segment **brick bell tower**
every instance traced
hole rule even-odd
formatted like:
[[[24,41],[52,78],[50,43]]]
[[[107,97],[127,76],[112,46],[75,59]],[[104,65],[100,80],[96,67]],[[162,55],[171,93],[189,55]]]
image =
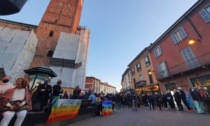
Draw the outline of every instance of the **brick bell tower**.
[[[38,40],[38,45],[31,67],[44,66],[49,66],[50,64],[50,56],[51,58],[55,49],[61,32],[70,33],[76,34],[74,33],[76,33],[79,26],[80,19],[84,0],[51,0],[45,12],[44,16],[43,16],[39,25],[36,31],[36,33]]]

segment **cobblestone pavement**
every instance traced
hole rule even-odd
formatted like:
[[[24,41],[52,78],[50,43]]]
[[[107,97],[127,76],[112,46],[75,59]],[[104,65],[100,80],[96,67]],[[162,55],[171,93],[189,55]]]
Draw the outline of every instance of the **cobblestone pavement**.
[[[115,111],[115,113],[109,116],[101,117],[97,117],[99,116],[94,117],[84,120],[71,124],[65,126],[210,126],[210,114],[198,114],[195,112],[183,112],[168,110],[162,110],[164,111],[156,110],[149,110],[145,108],[141,107],[137,112],[134,112],[130,109],[126,108],[120,109]]]

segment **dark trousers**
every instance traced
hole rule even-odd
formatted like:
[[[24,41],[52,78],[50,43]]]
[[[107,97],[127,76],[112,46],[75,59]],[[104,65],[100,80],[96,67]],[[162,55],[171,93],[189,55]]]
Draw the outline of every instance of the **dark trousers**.
[[[154,104],[154,102],[149,102],[150,111],[151,109],[155,109]]]
[[[184,103],[188,110],[192,110],[191,109],[187,101],[185,100],[187,99],[182,99],[183,104]]]
[[[183,111],[184,109],[183,110],[183,105],[181,104],[181,100],[180,100],[176,101],[176,102],[179,109],[179,111]]]
[[[160,101],[156,102],[158,107],[159,107],[160,110],[162,110],[162,103],[163,102]]]
[[[165,108],[168,108],[167,103],[167,101],[163,101],[163,104]]]
[[[175,109],[175,105],[173,100],[169,100],[171,101],[168,101],[169,104],[172,109]]]
[[[46,106],[47,108],[48,103],[48,99],[49,101],[48,96],[42,96],[41,99],[41,110],[43,110]]]

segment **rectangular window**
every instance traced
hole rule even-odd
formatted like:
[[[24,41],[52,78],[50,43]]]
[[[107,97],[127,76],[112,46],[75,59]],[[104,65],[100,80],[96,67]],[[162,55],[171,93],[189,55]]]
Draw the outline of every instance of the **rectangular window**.
[[[210,22],[210,6],[205,7],[207,8],[202,9],[199,13],[205,22],[208,23]]]
[[[171,37],[174,45],[178,44],[180,42],[187,37],[187,35],[183,27],[182,26],[180,27],[173,33],[172,33]]]
[[[181,50],[181,54],[186,63],[189,69],[190,68],[194,68],[200,65],[199,62],[192,51],[193,50],[189,47],[186,48]]]
[[[148,56],[147,56],[144,58],[146,66],[149,66],[150,65],[150,61]]]
[[[158,65],[158,71],[161,78],[163,78],[169,76],[169,75],[166,64],[164,61],[159,64]]]
[[[155,48],[153,51],[155,58],[159,57],[162,53],[162,51],[160,47],[160,45],[159,45],[156,47]]]
[[[132,75],[136,74],[135,73],[135,71],[134,66],[131,70]]]
[[[141,65],[139,61],[136,65],[137,71],[140,71],[141,69]]]

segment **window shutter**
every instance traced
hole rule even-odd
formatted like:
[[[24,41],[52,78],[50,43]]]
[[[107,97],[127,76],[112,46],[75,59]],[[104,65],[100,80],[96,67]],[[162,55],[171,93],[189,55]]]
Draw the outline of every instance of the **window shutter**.
[[[160,66],[162,62],[158,64],[157,65],[157,66],[159,74],[161,74],[162,70],[161,71],[161,66]]]
[[[156,47],[153,51],[155,58],[157,58],[156,49]]]
[[[207,13],[205,9],[202,9],[199,13],[206,23],[210,22],[210,15],[208,13],[208,11]]]
[[[159,44],[158,49],[160,53],[159,55],[163,54],[162,53],[162,50]]]
[[[173,34],[171,34],[171,38],[174,45],[178,44],[177,43],[177,41]]]
[[[183,27],[181,25],[180,30],[180,32],[182,36],[182,40],[183,39],[187,37],[187,35]]]

